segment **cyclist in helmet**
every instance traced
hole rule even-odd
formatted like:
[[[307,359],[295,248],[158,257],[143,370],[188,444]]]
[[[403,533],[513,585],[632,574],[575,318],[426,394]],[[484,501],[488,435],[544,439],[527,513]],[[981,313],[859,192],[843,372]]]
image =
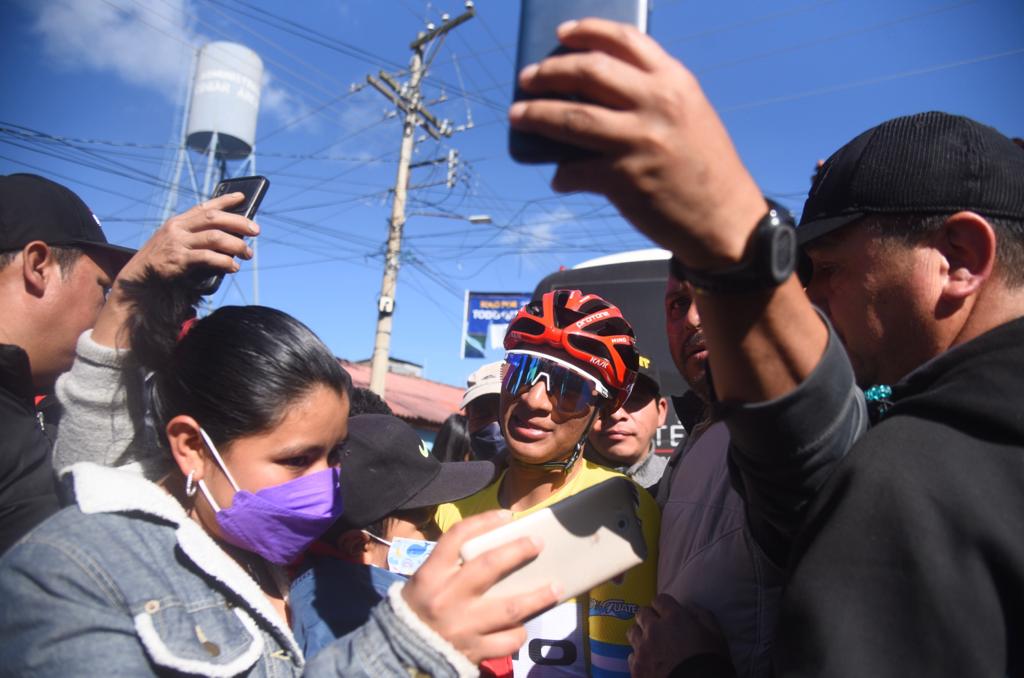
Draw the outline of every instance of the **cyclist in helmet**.
[[[509,326],[504,343],[506,351],[500,400],[500,424],[508,446],[508,468],[498,479],[477,494],[438,508],[437,523],[444,531],[463,518],[496,508],[510,509],[517,518],[543,508],[621,473],[597,465],[580,456],[592,425],[602,411],[615,411],[628,397],[640,366],[633,330],[618,308],[600,297],[575,290],[555,290],[522,308]],[[527,623],[527,640],[513,659],[514,676],[535,675],[547,665],[563,676],[629,676],[628,659],[631,649],[626,635],[640,606],[647,605],[655,593],[659,510],[650,495],[637,485],[639,500],[638,512],[648,549],[648,560],[620,576],[554,608]]]

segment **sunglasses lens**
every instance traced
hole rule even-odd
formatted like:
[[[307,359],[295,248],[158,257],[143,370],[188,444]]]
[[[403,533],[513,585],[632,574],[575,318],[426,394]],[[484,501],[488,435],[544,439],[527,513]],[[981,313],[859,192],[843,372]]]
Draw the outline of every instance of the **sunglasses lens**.
[[[561,412],[570,414],[584,411],[594,400],[593,386],[589,381],[578,374],[566,368],[556,365],[553,371],[558,375],[552,374],[553,380],[558,384],[559,396],[556,406]]]
[[[509,354],[506,358],[506,366],[504,371],[503,388],[506,392],[514,396],[519,395],[525,381],[525,371],[523,368],[524,359],[528,356],[517,354]]]
[[[586,410],[595,400],[594,386],[589,380],[571,369],[549,360],[536,356],[521,354],[509,354],[506,358],[507,365],[503,387],[506,392],[514,396],[520,395],[534,385],[543,376],[549,396],[555,396],[553,406],[562,413],[573,414]]]

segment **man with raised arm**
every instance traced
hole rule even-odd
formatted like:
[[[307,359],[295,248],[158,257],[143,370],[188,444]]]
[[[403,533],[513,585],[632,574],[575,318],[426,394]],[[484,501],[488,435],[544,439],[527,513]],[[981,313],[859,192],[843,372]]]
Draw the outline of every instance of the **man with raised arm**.
[[[893,119],[856,137],[828,160],[816,177],[799,229],[814,267],[809,292],[835,326],[861,386],[879,385],[887,403],[879,423],[859,438],[836,469],[810,469],[803,499],[808,515],[795,532],[769,518],[765,533],[778,532],[790,568],[776,655],[777,672],[787,676],[1016,675],[1024,665],[1019,639],[1024,605],[1024,546],[1018,536],[1024,519],[1024,430],[1017,400],[1024,384],[1024,265],[1024,154],[1009,138],[974,121],[938,112]],[[796,256],[793,228],[772,214],[693,75],[646,36],[626,26],[592,19],[561,25],[558,37],[572,51],[522,71],[519,82],[527,91],[576,95],[585,102],[542,99],[512,105],[511,125],[591,150],[592,158],[560,164],[553,183],[556,189],[604,193],[636,227],[673,252],[675,271],[696,287],[718,407],[730,429],[733,478],[748,502],[772,502],[774,473],[785,471],[805,419],[836,414],[806,389],[808,378],[828,358],[831,333],[792,275]],[[773,423],[757,417],[759,407],[790,399],[789,414]]]

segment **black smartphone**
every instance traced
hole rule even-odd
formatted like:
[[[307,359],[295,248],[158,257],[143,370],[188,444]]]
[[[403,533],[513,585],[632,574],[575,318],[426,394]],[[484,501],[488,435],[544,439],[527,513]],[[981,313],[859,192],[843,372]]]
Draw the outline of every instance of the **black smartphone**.
[[[651,0],[521,0],[521,8],[514,82],[514,101],[552,97],[542,94],[526,94],[518,85],[518,73],[528,65],[539,62],[550,56],[567,52],[566,48],[559,43],[556,34],[557,27],[564,21],[595,17],[631,24],[647,33]],[[550,163],[587,155],[585,150],[537,135],[510,130],[509,149],[512,158],[518,162],[527,164]]]
[[[244,201],[224,211],[242,215],[249,219],[254,217],[269,187],[269,180],[263,176],[249,176],[223,180],[217,184],[211,198],[215,198],[229,193],[240,192],[245,195]],[[220,287],[224,274],[220,272],[212,274],[207,270],[195,272],[196,286],[196,291],[203,295],[210,295],[216,292]]]

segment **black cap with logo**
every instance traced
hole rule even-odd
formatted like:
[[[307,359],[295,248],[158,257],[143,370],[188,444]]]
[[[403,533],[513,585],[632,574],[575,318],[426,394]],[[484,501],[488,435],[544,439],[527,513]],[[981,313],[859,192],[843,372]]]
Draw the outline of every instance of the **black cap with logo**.
[[[108,243],[97,218],[79,197],[65,186],[35,174],[13,174],[0,177],[0,252],[20,249],[30,242],[38,240],[54,246],[77,246],[101,249],[121,256],[125,261],[135,254],[135,250]]]
[[[638,381],[645,378],[652,393],[656,396],[660,395],[661,391],[660,379],[657,368],[653,364],[652,358],[647,355],[641,354],[639,358]]]
[[[442,463],[436,459],[410,425],[395,416],[379,414],[364,414],[349,419],[348,437],[344,445],[341,460],[341,488],[344,513],[332,527],[332,531],[364,528],[396,511],[426,507],[461,499],[486,487],[497,476],[497,467],[489,461],[455,462]]]
[[[950,214],[960,211],[972,211],[986,217],[1024,218],[1024,150],[998,131],[968,118],[941,112],[927,112],[889,120],[861,134],[834,153],[817,172],[797,231],[799,242],[804,244],[870,214]]]

